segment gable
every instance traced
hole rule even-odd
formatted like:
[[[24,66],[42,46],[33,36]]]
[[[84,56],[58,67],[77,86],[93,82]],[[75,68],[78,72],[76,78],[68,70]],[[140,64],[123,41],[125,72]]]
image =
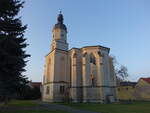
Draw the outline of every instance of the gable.
[[[143,80],[150,84],[150,78],[140,78]]]

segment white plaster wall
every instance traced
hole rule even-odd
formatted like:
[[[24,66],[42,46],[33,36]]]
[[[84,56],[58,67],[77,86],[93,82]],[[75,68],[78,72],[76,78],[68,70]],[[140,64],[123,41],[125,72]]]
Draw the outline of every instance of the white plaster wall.
[[[67,70],[68,66],[68,55],[67,57],[68,53],[66,51],[56,50],[55,53],[55,58],[54,62],[55,60],[54,67],[54,73],[55,77],[54,75],[54,81],[63,81],[67,82],[68,73],[67,72],[68,68]]]
[[[67,90],[69,94],[69,90],[66,88],[68,88],[68,84],[66,83],[54,83],[53,88],[54,88],[53,93],[53,102],[64,102],[67,97],[68,99],[67,94]],[[64,86],[65,88],[65,93],[64,94],[60,93],[60,86]]]
[[[43,96],[42,100],[45,101],[47,101],[52,102],[53,100],[53,84],[46,84],[44,85],[43,86]],[[49,94],[46,93],[46,89],[48,85],[50,90]]]

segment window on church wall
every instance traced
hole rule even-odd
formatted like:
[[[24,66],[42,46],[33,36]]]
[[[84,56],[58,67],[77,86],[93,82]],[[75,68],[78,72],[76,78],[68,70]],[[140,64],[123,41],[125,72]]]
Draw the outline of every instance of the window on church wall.
[[[102,53],[99,51],[97,52],[99,56],[102,56]]]
[[[92,86],[96,85],[96,77],[97,79],[96,75],[97,77],[97,72],[96,59],[94,55],[92,54],[91,53],[89,57],[90,67],[90,74],[91,84]]]
[[[77,55],[75,52],[73,55],[73,61],[72,59],[73,63],[73,67],[74,66],[76,65]]]
[[[105,57],[105,54],[100,51],[99,50],[98,55],[101,57]]]
[[[90,63],[94,62],[93,61],[93,58],[91,56],[90,58]]]
[[[95,84],[95,78],[94,74],[92,74],[90,75],[92,86],[96,85]]]
[[[46,94],[49,94],[50,90],[49,86],[47,86],[46,89]]]
[[[65,92],[65,86],[60,86],[60,94],[64,94]]]
[[[75,52],[73,55],[73,58],[77,58],[77,54]]]
[[[96,84],[97,76],[96,78],[97,74],[97,69],[96,65],[90,65],[90,72],[91,74],[90,75],[92,86],[96,85]]]
[[[90,63],[97,65],[96,64],[96,60],[94,56],[93,55],[92,53],[90,56]]]
[[[84,59],[87,55],[87,53],[84,53],[83,55]]]

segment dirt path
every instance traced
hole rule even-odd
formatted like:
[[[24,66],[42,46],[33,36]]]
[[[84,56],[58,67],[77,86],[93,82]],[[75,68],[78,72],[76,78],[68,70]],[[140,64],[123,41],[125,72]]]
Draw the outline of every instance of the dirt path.
[[[39,104],[44,107],[45,107],[51,110],[60,110],[65,111],[71,113],[97,113],[99,112],[95,112],[83,110],[78,109],[67,106],[63,105],[55,104],[51,103],[53,104],[49,103],[38,101],[38,105]]]

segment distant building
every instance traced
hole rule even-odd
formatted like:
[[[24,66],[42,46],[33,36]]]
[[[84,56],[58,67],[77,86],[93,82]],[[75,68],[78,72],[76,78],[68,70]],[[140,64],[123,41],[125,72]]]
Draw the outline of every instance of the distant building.
[[[40,82],[35,82],[29,81],[28,86],[30,86],[30,88],[39,88],[41,93],[42,93],[42,83]]]
[[[27,92],[24,94],[22,98],[27,99],[40,99],[42,94],[42,86],[41,82],[35,82],[29,81],[28,86],[31,88],[28,88]]]
[[[73,48],[69,50],[68,51],[67,34],[67,28],[63,23],[63,15],[59,14],[57,19],[57,23],[55,24],[53,29],[52,32],[52,37],[51,50],[49,54],[45,56],[45,67],[43,83],[43,101],[56,102],[72,101],[73,102],[97,102],[104,103],[105,101],[109,101],[114,102],[116,98],[116,83],[113,65],[112,63],[112,59],[109,55],[110,48],[104,47],[99,45],[97,46],[88,46],[80,48]]]
[[[150,78],[140,78],[138,81],[137,86],[136,84],[135,90],[133,95],[135,96],[136,100],[149,100],[150,102]]]
[[[135,82],[121,82],[119,86],[117,88],[117,98],[120,100],[144,100],[149,101],[150,99],[150,78],[140,78],[137,83]]]
[[[135,100],[135,96],[134,98],[133,94],[135,90],[135,87],[137,83],[138,82],[120,82],[119,86],[117,86],[117,99],[120,100]]]
[[[36,88],[35,87],[39,88],[43,85],[42,84],[41,82],[35,82],[29,81],[28,85],[32,88]]]

